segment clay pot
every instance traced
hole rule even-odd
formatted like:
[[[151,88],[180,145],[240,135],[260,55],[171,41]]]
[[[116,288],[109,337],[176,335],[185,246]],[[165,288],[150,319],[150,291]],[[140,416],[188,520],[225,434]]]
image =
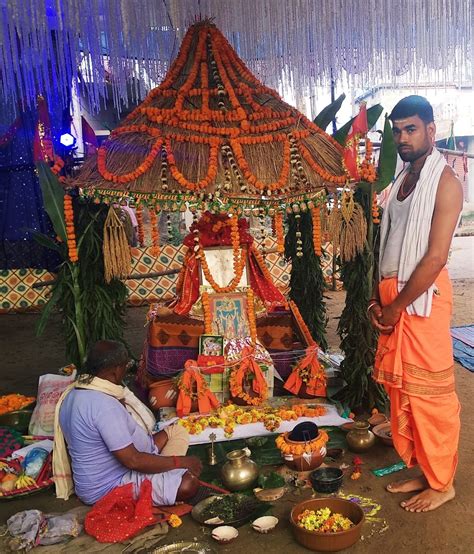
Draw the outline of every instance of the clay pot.
[[[174,407],[176,404],[178,392],[172,379],[163,379],[154,382],[149,385],[149,401],[151,408],[155,411],[163,407]]]
[[[285,464],[289,469],[300,472],[311,471],[319,467],[323,462],[326,455],[326,448],[322,447],[319,451],[315,450],[309,454],[300,455],[286,454],[282,454]],[[288,444],[305,446],[303,445],[307,444],[303,441],[293,441],[288,438],[288,432],[285,435],[285,440]],[[317,437],[320,438],[320,432]]]
[[[375,435],[369,430],[370,424],[366,421],[356,421],[354,424],[353,429],[348,432],[346,438],[349,448],[352,452],[361,453],[370,449],[375,444]]]

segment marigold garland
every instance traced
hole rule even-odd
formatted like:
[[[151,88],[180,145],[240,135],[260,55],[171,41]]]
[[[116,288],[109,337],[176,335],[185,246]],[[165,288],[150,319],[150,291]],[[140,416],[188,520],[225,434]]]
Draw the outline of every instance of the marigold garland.
[[[143,247],[145,244],[144,226],[143,219],[143,208],[140,204],[136,210],[136,215],[138,226],[138,241],[140,246]]]
[[[277,252],[280,254],[284,254],[285,249],[284,240],[283,218],[283,214],[281,212],[277,212],[275,215],[273,220],[274,224],[275,233],[277,246]]]
[[[319,257],[322,255],[321,244],[321,221],[320,206],[311,208],[312,224],[313,245],[315,254]]]
[[[199,241],[197,256],[201,263],[201,266],[206,279],[215,292],[224,293],[234,292],[240,282],[245,266],[245,258],[244,251],[240,249],[240,237],[238,225],[238,217],[234,215],[230,218],[231,232],[231,236],[233,252],[233,260],[234,276],[227,286],[220,287],[214,279],[211,273],[206,259],[204,250]]]
[[[266,280],[270,282],[273,282],[273,278],[260,251],[258,249],[253,243],[251,246],[251,252],[254,256]]]
[[[203,292],[201,296],[203,310],[204,318],[204,334],[208,335],[212,334],[212,316],[210,310],[209,294],[207,292]]]
[[[278,449],[285,455],[301,456],[306,453],[307,454],[314,452],[320,452],[322,448],[324,448],[329,440],[329,436],[326,432],[321,430],[316,438],[312,440],[294,444],[287,442],[289,433],[284,433],[275,439],[275,443]]]
[[[160,251],[160,241],[158,221],[157,213],[154,209],[150,209],[149,214],[150,212],[150,217],[151,233],[152,243],[151,254],[156,257],[157,257]]]
[[[298,307],[293,300],[289,300],[288,304],[290,309],[298,323],[298,328],[302,331],[303,337],[306,342],[308,346],[315,345],[316,343],[313,338],[311,334],[307,325],[302,317]]]
[[[372,220],[374,224],[380,224],[380,214],[377,197],[377,193],[375,192],[374,191],[372,198],[372,206],[371,210],[372,216]]]
[[[78,253],[76,241],[74,222],[74,215],[72,201],[72,197],[68,194],[64,194],[64,216],[66,228],[68,255],[69,258],[72,263],[76,263],[78,260]]]
[[[256,407],[237,406],[234,404],[229,404],[214,411],[209,415],[203,416],[192,416],[178,420],[178,424],[186,428],[191,435],[199,434],[208,428],[223,428],[226,438],[230,438],[235,430],[235,426],[261,422],[269,432],[273,432],[279,427],[282,421],[295,421],[302,417],[321,417],[327,413],[327,409],[323,406],[310,407],[305,404],[298,404],[291,407],[287,407],[273,408],[267,405]]]

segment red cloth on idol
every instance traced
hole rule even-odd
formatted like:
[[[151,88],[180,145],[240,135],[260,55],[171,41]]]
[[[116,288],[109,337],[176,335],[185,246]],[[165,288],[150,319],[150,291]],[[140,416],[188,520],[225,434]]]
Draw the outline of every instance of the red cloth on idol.
[[[152,496],[152,486],[150,481],[147,479],[142,482],[137,500],[134,498],[133,483],[126,484],[115,488],[96,503],[85,519],[85,531],[98,541],[104,543],[115,543],[124,541],[136,535],[143,529],[156,523],[158,519],[153,515]]]

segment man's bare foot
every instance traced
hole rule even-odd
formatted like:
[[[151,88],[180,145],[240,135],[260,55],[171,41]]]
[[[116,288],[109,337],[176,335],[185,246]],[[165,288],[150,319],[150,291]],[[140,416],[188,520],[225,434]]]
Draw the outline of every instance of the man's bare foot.
[[[422,492],[406,501],[401,502],[401,506],[406,510],[412,512],[425,512],[434,510],[438,508],[443,504],[455,498],[455,491],[453,486],[448,491],[442,492],[428,488]]]
[[[387,485],[386,490],[391,493],[402,493],[413,492],[423,490],[428,487],[428,482],[424,476],[420,476],[418,477],[394,482]]]

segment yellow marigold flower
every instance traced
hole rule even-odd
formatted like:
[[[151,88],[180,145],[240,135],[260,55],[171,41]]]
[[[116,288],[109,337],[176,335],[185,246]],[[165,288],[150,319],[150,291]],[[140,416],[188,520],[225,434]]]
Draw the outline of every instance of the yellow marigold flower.
[[[171,514],[171,515],[168,521],[169,525],[174,528],[179,527],[182,523],[182,521],[180,517],[175,514]]]

